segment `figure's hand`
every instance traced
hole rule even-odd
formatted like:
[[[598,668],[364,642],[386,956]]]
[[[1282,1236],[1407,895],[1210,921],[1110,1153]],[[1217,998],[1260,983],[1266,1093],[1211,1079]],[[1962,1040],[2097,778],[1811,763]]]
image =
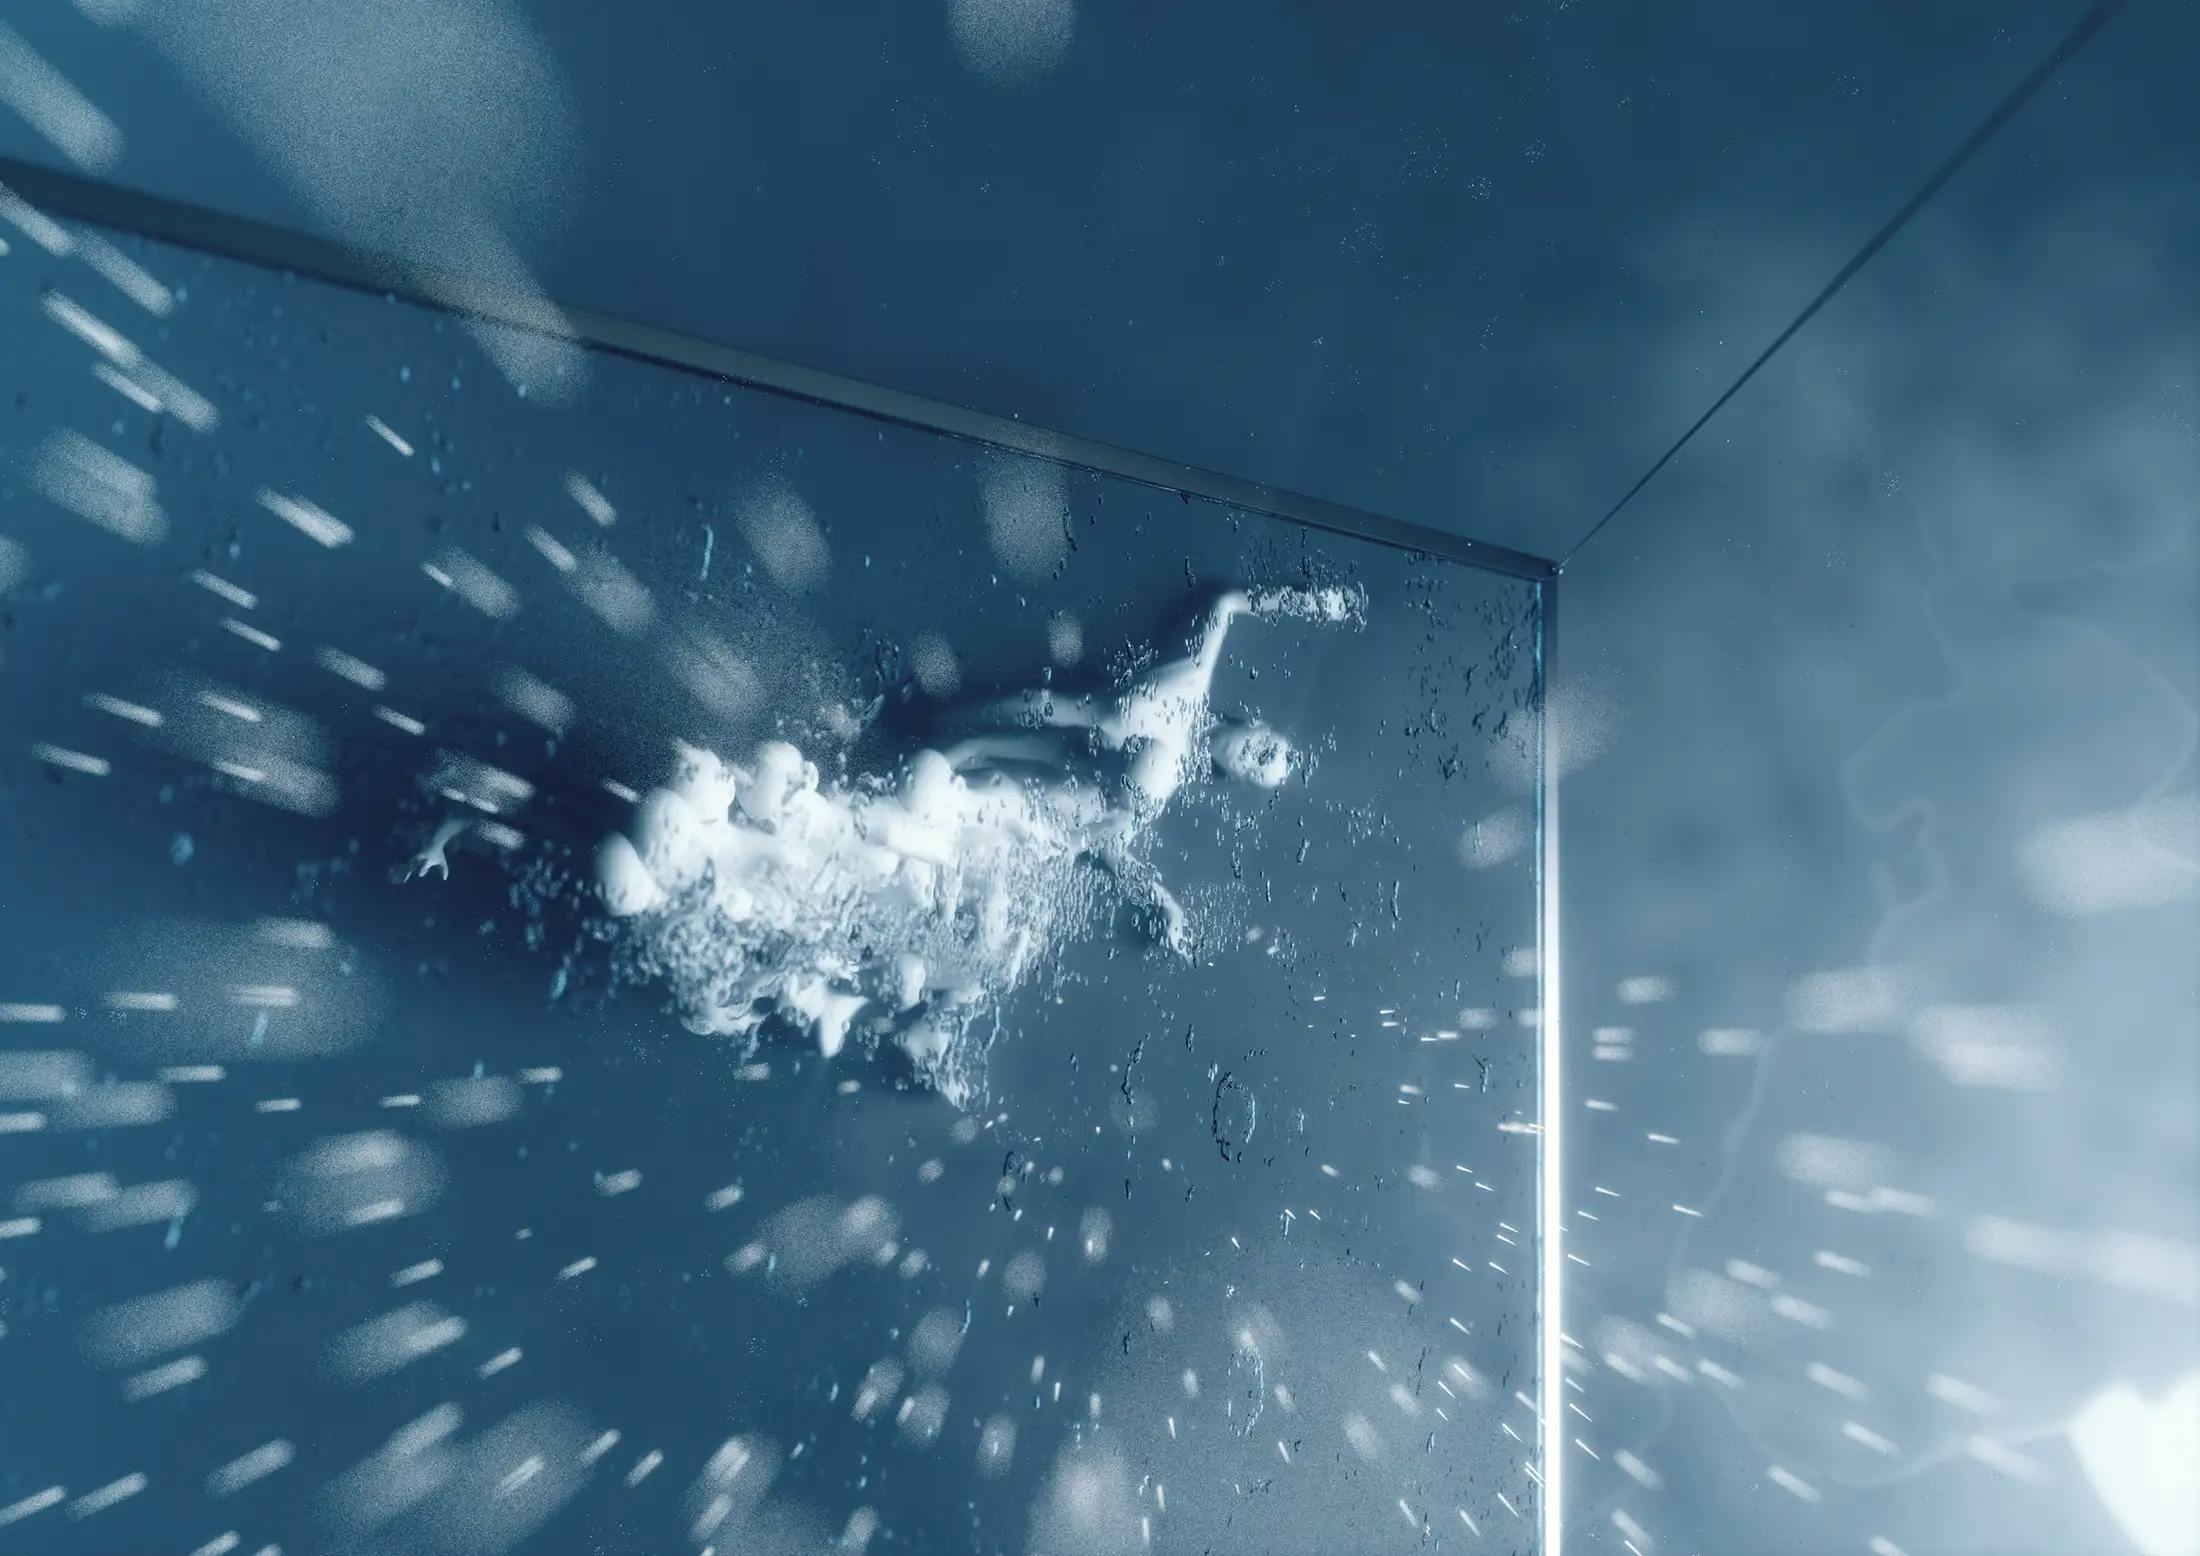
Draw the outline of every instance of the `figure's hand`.
[[[1152,905],[1155,939],[1162,947],[1181,958],[1190,959],[1190,948],[1187,915],[1171,894],[1157,884],[1154,888],[1155,899]]]
[[[1191,957],[1188,915],[1162,882],[1152,866],[1132,856],[1118,838],[1097,848],[1093,857],[1123,885],[1134,912],[1134,922],[1164,948],[1183,958]]]
[[[459,837],[471,823],[466,817],[454,816],[442,823],[423,848],[392,871],[393,880],[401,885],[432,873],[442,880],[449,880],[450,868],[446,852],[447,845]]]
[[[444,880],[449,879],[449,862],[441,846],[437,845],[422,850],[400,864],[394,874],[395,879],[400,885],[421,878],[431,873]]]

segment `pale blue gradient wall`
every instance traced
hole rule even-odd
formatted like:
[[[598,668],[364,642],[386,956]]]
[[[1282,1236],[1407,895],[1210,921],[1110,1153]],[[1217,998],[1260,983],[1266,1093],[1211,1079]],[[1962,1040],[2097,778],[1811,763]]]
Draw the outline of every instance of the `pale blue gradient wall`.
[[[1566,574],[1558,684],[1578,700],[1586,761],[1565,788],[1565,886],[1576,1203],[1569,1327],[1590,1356],[1573,1520],[1589,1548],[1621,1550],[1630,1518],[1664,1550],[1864,1551],[1875,1536],[1906,1552],[2116,1552],[2135,1547],[2064,1430],[2085,1401],[2119,1381],[2155,1401],[2200,1368],[2200,1024],[2194,986],[2200,923],[2200,324],[2190,183],[2156,134],[2110,134],[2151,39],[2136,26],[2113,39],[1819,320]],[[2142,1455],[2174,1438],[2168,1416],[2113,1458],[2161,1491],[2192,1470]],[[1869,1145],[1854,1162],[1809,1135]],[[1666,977],[1671,990],[1623,989],[1627,976]]]

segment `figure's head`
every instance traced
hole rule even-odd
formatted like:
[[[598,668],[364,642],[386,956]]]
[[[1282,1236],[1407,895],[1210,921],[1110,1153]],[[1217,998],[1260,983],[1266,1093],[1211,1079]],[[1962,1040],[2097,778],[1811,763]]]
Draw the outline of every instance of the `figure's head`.
[[[1216,767],[1227,776],[1268,790],[1280,787],[1290,775],[1295,753],[1287,738],[1255,719],[1219,721],[1210,737],[1209,748]]]

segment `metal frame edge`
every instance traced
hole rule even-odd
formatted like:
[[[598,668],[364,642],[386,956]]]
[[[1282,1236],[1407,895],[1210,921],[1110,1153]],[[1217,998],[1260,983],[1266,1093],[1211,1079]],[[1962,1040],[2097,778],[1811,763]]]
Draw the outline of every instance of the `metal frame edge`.
[[[581,307],[571,307],[450,272],[351,247],[310,234],[14,158],[0,157],[0,187],[50,213],[352,290],[378,294],[524,331],[566,339],[598,350],[985,446],[1008,450],[1324,531],[1460,562],[1503,576],[1541,582],[1556,574],[1550,559],[1322,499],[941,401]]]

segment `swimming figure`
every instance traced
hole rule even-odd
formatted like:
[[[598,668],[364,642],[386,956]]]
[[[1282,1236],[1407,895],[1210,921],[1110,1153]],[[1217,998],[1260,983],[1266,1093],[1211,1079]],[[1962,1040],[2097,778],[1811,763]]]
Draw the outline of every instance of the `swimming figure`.
[[[789,741],[766,741],[743,767],[683,745],[671,780],[639,801],[629,825],[603,839],[596,853],[597,886],[607,911],[630,924],[637,961],[666,979],[690,1029],[748,1040],[772,1016],[808,1031],[825,1057],[837,1053],[858,1026],[892,1037],[925,1078],[960,1104],[972,1087],[970,1044],[959,1041],[981,1009],[1023,980],[1048,947],[1095,912],[1085,866],[1096,863],[1147,916],[1160,942],[1182,955],[1188,946],[1186,914],[1137,845],[1182,787],[1214,771],[1263,788],[1279,787],[1295,766],[1290,742],[1255,720],[1215,718],[1211,690],[1230,624],[1246,614],[1344,621],[1358,609],[1355,597],[1335,589],[1225,593],[1204,614],[1188,654],[1154,667],[1114,694],[1063,695],[1042,688],[991,701],[956,717],[940,749],[917,749],[893,776],[823,785],[816,767]],[[454,817],[415,859],[411,874],[448,873],[444,850],[469,822]]]

